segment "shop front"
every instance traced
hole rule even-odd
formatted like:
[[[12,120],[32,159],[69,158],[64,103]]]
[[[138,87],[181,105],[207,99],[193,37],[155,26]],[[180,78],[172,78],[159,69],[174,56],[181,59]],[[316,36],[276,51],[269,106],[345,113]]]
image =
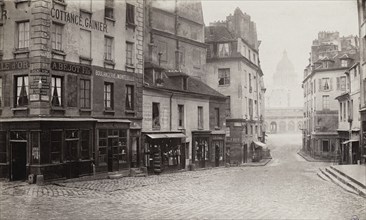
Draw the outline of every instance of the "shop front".
[[[192,134],[192,162],[196,168],[200,168],[211,167],[215,166],[215,148],[212,147],[211,142],[211,131],[193,131]]]
[[[225,165],[224,156],[226,150],[225,143],[225,131],[212,131],[212,139],[211,146],[213,146],[215,152],[214,153],[214,166],[216,167]]]
[[[186,136],[182,133],[147,133],[143,135],[144,143],[144,164],[147,168],[149,173],[159,174],[163,172],[169,172],[178,170],[185,169],[186,154],[185,149],[185,142]]]

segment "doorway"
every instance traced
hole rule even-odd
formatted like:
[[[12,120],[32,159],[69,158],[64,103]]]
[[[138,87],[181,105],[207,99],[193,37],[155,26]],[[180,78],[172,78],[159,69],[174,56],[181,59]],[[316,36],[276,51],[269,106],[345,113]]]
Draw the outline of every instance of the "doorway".
[[[26,149],[27,143],[25,142],[12,142],[11,145],[11,172],[10,172],[12,181],[21,180],[25,180],[26,178]]]

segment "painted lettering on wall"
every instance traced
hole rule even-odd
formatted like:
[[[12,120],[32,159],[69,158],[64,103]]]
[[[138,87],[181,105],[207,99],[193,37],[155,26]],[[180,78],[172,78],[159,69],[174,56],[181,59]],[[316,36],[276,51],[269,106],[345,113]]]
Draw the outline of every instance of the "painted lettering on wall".
[[[58,71],[69,72],[78,74],[91,75],[92,70],[91,67],[74,64],[62,62],[54,61],[52,61],[51,64],[51,69],[54,70]]]
[[[5,62],[0,62],[0,71],[16,70],[27,69],[29,66],[29,62],[27,61],[3,61]]]
[[[83,18],[81,15],[75,14],[59,9],[52,8],[51,11],[51,17],[57,20],[73,24],[78,25],[81,27],[84,27],[92,30],[96,30],[108,33],[108,28],[107,24],[102,22],[93,20],[88,18]]]
[[[121,73],[108,72],[97,70],[95,70],[95,75],[98,76],[110,78],[117,79],[125,80],[130,81],[134,81],[134,77],[129,75],[119,74]]]

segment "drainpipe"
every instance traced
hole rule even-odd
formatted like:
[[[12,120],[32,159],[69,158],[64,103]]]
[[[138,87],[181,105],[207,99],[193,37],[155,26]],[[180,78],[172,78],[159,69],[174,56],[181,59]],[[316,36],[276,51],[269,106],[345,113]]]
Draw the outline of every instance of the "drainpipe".
[[[172,131],[172,98],[174,94],[175,93],[171,93],[170,98],[170,131]]]

